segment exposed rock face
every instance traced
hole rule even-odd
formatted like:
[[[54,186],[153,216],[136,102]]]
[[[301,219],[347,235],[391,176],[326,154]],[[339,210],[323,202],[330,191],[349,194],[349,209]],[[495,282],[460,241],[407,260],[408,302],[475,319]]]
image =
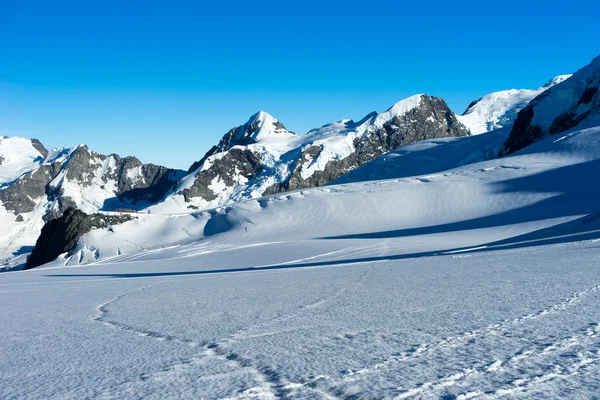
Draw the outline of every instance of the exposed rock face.
[[[31,139],[32,146],[37,150],[38,150],[41,155],[45,158],[48,156],[49,152],[38,139],[32,138],[34,139]]]
[[[216,199],[217,195],[215,191],[219,184],[229,186],[235,185],[240,183],[240,178],[247,180],[252,179],[260,170],[262,166],[260,158],[251,151],[234,148],[229,151],[221,158],[215,160],[208,168],[204,169],[198,173],[191,187],[185,189],[181,192],[187,201],[191,198],[200,197],[208,201]]]
[[[590,64],[576,72],[571,78],[551,88],[535,98],[523,109],[519,113],[508,138],[498,156],[507,155],[526,147],[547,136],[557,134],[573,128],[588,120],[595,120],[600,119],[600,96],[598,92],[600,85],[600,57],[596,57]]]
[[[38,203],[46,198],[46,188],[48,184],[56,175],[58,166],[55,164],[43,165],[36,170],[24,176],[12,184],[0,190],[0,200],[6,209],[13,212],[15,215],[23,213],[27,213],[33,211],[35,207]]]
[[[67,253],[73,250],[82,236],[94,229],[106,228],[129,221],[133,218],[127,214],[119,215],[88,214],[73,208],[67,208],[62,216],[47,222],[44,226],[33,250],[27,261],[26,265],[24,269],[31,269],[56,259],[60,254]]]
[[[252,117],[246,124],[232,129],[222,138],[213,154],[226,151],[235,146],[243,146],[256,143],[263,127],[265,127],[265,120],[270,118],[265,112],[259,112]],[[287,131],[284,125],[275,119],[272,119],[270,128],[272,132],[264,133],[273,135],[294,133]]]
[[[394,117],[380,128],[370,129],[367,134],[361,140],[358,153],[358,159],[360,164],[371,160],[385,153],[413,142],[436,138],[468,136],[469,132],[457,119],[455,115],[449,108],[443,99],[436,97],[422,95],[418,106],[402,115]]]
[[[231,192],[236,188],[244,188],[260,175],[264,178],[273,171],[266,171],[264,167],[272,167],[274,160],[280,156],[271,154],[269,144],[274,140],[283,143],[283,146],[297,138],[296,134],[287,130],[283,124],[265,112],[259,112],[254,115],[243,125],[233,128],[226,133],[217,145],[212,147],[200,160],[192,164],[188,171],[188,176],[184,178],[179,188],[175,190],[174,195],[179,196],[186,202],[190,203],[186,208],[195,209],[206,207],[211,204],[219,204],[232,196]]]
[[[295,164],[293,171],[288,180],[274,185],[270,187],[265,191],[264,195],[269,195],[292,190],[322,186],[336,179],[344,174],[360,165],[359,160],[355,152],[342,159],[338,160],[331,160],[325,165],[324,169],[315,171],[307,178],[303,178],[302,174],[303,170],[303,166],[310,164],[311,160],[318,158],[323,149],[319,146],[310,146],[302,152],[300,157]]]
[[[96,185],[106,201],[97,204],[96,209],[110,211],[119,203],[134,204],[141,201],[151,203],[159,201],[179,180],[184,175],[183,171],[175,170],[152,164],[143,164],[135,157],[122,158],[117,155],[107,156],[90,151],[85,145],[74,149],[65,157],[43,162],[36,168],[0,190],[0,200],[6,209],[16,214],[31,212],[37,204],[48,201],[54,203],[48,218],[56,218],[68,207],[78,206],[74,198],[82,197],[82,193]],[[34,138],[31,143],[43,154],[48,156],[49,152]]]
[[[159,201],[183,175],[181,171],[171,169],[153,164],[144,164],[135,157],[127,157],[123,158],[114,154],[107,156],[93,152],[84,145],[76,149],[64,166],[66,180],[77,184],[83,187],[88,187],[98,182],[101,186],[112,184],[114,194],[120,199],[134,204],[139,201],[154,202]],[[57,182],[56,187],[61,186],[61,182]]]

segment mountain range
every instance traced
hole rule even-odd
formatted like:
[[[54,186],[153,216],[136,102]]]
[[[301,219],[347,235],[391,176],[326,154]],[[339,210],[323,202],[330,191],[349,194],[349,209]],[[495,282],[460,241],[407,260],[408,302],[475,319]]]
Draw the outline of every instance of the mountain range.
[[[576,127],[597,125],[600,109],[598,91],[600,71],[600,58],[596,58],[587,66],[572,75],[560,75],[535,90],[508,90],[489,94],[471,103],[463,115],[455,115],[441,98],[419,94],[396,103],[385,112],[368,114],[359,121],[345,120],[328,124],[302,135],[291,132],[277,119],[265,112],[258,112],[244,124],[231,129],[220,141],[186,171],[140,162],[137,158],[98,154],[83,145],[57,150],[48,150],[38,140],[9,137],[0,138],[0,224],[5,227],[0,238],[0,269],[22,269],[33,250],[37,266],[66,253],[71,258],[83,235],[95,229],[112,229],[113,225],[133,219],[142,214],[167,215],[208,211],[200,214],[212,221],[214,231],[219,231],[224,221],[214,217],[221,207],[238,202],[295,190],[334,184],[427,174],[511,154],[545,137]],[[88,252],[75,259],[78,264],[98,258],[97,247],[86,243]],[[50,238],[62,237],[60,246]]]

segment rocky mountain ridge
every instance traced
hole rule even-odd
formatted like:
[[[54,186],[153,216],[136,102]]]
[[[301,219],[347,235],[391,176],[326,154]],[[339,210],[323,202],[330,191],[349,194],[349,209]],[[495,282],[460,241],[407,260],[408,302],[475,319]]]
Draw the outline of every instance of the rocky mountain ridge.
[[[359,166],[403,145],[427,139],[468,136],[469,132],[441,98],[424,95],[416,95],[399,102],[383,113],[371,113],[358,122],[347,120],[331,123],[302,135],[297,135],[287,130],[283,124],[265,112],[259,112],[243,125],[232,129],[198,162],[194,163],[180,185],[163,202],[149,208],[150,212],[168,213],[188,209],[209,208],[246,199],[302,188],[309,188],[326,184]]]

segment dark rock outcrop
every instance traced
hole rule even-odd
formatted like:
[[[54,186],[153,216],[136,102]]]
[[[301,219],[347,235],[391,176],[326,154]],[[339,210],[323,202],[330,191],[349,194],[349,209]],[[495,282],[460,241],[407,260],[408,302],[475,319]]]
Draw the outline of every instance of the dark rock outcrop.
[[[242,150],[238,148],[231,149],[221,158],[214,160],[208,168],[201,171],[196,175],[193,185],[185,189],[181,192],[187,202],[191,198],[200,197],[207,201],[214,200],[217,196],[210,187],[215,178],[222,180],[227,186],[231,186],[237,183],[233,178],[240,175],[248,179],[252,179],[261,169],[262,163],[259,157],[249,150]]]
[[[49,165],[43,165],[36,170],[26,175],[4,188],[0,190],[0,200],[6,209],[16,214],[27,213],[32,211],[41,198],[45,199],[47,192],[47,185],[55,177],[58,172],[59,165],[53,164]]]
[[[38,139],[33,138],[31,141],[32,146],[45,158],[48,156],[49,152]]]
[[[84,187],[90,186],[95,178],[99,179],[106,184],[113,180],[116,184],[115,195],[120,199],[134,204],[141,200],[151,203],[159,201],[184,175],[183,171],[171,169],[153,164],[143,164],[138,158],[129,156],[123,158],[115,154],[107,156],[93,152],[84,145],[75,150],[64,166],[67,172],[66,179],[70,181],[75,182]],[[100,176],[96,177],[98,168],[111,156],[115,165]]]
[[[47,222],[44,226],[33,250],[27,261],[26,265],[24,269],[31,269],[56,259],[60,254],[67,253],[73,250],[82,236],[94,229],[107,228],[113,225],[124,223],[132,219],[129,214],[115,215],[94,214],[89,215],[79,210],[69,207],[65,211],[61,217]]]
[[[357,157],[359,165],[372,160],[383,154],[402,146],[419,141],[438,138],[468,136],[469,132],[466,127],[459,122],[454,114],[449,108],[443,99],[437,97],[422,95],[420,105],[402,115],[393,118],[378,129],[369,130],[366,135],[361,138],[358,148]]]

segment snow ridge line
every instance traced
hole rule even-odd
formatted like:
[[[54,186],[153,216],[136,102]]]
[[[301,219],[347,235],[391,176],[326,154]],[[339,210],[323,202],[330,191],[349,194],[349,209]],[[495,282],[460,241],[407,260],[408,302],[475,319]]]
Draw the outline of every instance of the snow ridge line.
[[[411,361],[440,349],[468,344],[472,340],[483,336],[493,332],[502,331],[513,325],[517,325],[525,321],[539,318],[565,310],[579,302],[581,298],[592,293],[600,291],[600,284],[576,293],[562,301],[547,308],[512,319],[508,319],[488,326],[484,328],[476,329],[451,337],[445,338],[438,342],[433,344],[425,343],[420,345],[411,351],[405,351],[396,356],[391,356],[380,362],[368,367],[358,370],[349,370],[345,372],[347,376],[340,381],[353,380],[355,375],[360,375],[371,374],[395,364]]]
[[[494,362],[471,367],[451,375],[446,376],[435,382],[426,382],[414,388],[408,389],[403,393],[397,396],[396,399],[403,399],[423,394],[433,394],[432,392],[452,386],[458,385],[469,379],[480,376],[485,376],[506,370],[506,365],[513,363],[518,363],[523,360],[555,354],[565,351],[586,341],[600,337],[600,324],[594,324],[594,326],[586,329],[581,333],[575,334],[561,339],[543,348],[534,348],[518,352],[504,361],[498,360]],[[520,390],[522,390],[524,384],[541,383],[553,378],[557,369],[560,371],[564,369],[564,365],[554,364],[552,372],[544,375],[549,375],[548,379],[540,380],[540,376],[529,377],[514,381],[514,386]],[[586,358],[585,366],[600,361],[600,353],[596,352],[597,354],[596,358]],[[512,394],[514,389],[500,389],[494,392],[503,395],[508,394]],[[461,395],[470,398],[474,398],[483,395],[483,393],[473,392]],[[579,363],[573,363],[574,366]]]

